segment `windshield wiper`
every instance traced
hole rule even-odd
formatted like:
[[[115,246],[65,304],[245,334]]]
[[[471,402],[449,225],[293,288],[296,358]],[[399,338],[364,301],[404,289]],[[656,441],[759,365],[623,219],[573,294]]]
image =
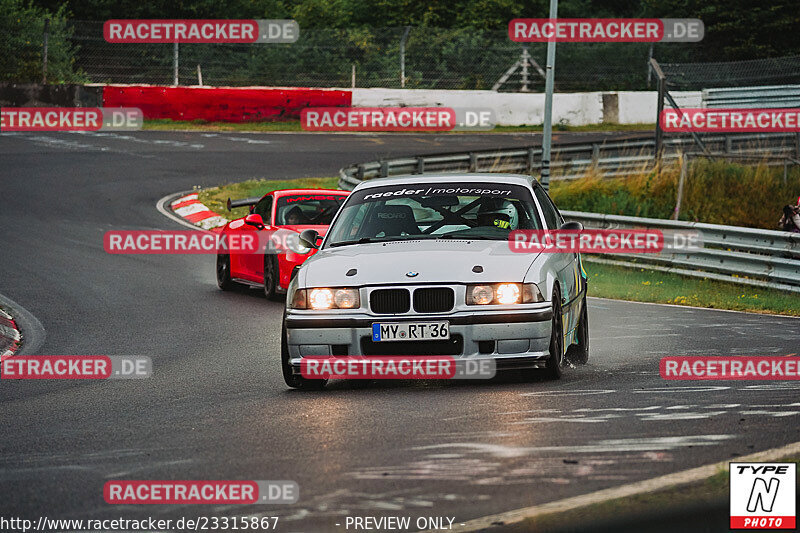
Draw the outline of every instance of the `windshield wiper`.
[[[376,239],[368,237],[364,237],[356,240],[344,241],[332,243],[328,246],[332,247],[347,246],[345,245],[363,244],[373,242],[379,242]]]
[[[503,238],[495,238],[487,236],[480,236],[458,235],[458,232],[454,232],[435,236],[438,239],[449,239],[472,240],[506,240]]]
[[[364,237],[356,240],[336,242],[329,245],[330,247],[334,247],[358,244],[399,241],[418,240],[429,238],[431,238],[423,235],[410,235],[406,236],[397,236],[375,237]]]

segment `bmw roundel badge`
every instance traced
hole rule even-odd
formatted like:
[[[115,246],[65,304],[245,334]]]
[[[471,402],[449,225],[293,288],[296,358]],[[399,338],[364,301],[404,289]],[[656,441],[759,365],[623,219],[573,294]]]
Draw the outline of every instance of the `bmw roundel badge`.
[[[419,273],[415,271],[410,271],[406,273],[407,278],[408,277],[414,277],[418,276]]]

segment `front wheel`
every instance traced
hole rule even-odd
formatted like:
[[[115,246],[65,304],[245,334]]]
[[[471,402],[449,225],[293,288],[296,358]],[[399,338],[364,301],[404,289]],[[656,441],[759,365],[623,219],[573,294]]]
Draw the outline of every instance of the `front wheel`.
[[[582,308],[579,320],[577,335],[577,343],[570,346],[567,352],[567,358],[571,363],[580,364],[586,364],[589,356],[589,337],[587,300],[585,295],[582,304]]]
[[[290,356],[288,346],[288,339],[285,326],[282,326],[281,343],[281,360],[283,377],[286,385],[292,388],[310,390],[321,390],[328,381],[320,378],[320,380],[307,379],[300,375],[294,373],[290,361]]]
[[[564,362],[563,337],[563,322],[560,291],[555,287],[552,296],[552,310],[553,314],[552,321],[551,336],[549,348],[550,355],[547,360],[546,365],[546,375],[552,379],[560,379],[562,375],[562,370]]]
[[[264,293],[266,298],[270,300],[277,300],[277,290],[279,274],[279,269],[277,257],[274,255],[265,255],[264,262],[264,272],[263,276],[264,280]]]

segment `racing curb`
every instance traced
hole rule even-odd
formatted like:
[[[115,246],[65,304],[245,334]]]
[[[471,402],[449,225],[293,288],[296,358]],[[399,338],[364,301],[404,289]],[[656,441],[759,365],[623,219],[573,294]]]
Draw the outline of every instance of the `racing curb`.
[[[0,362],[10,357],[20,348],[22,341],[21,333],[13,317],[7,313],[2,309],[0,309]]]
[[[210,209],[198,199],[198,193],[191,193],[182,196],[171,202],[169,205],[173,213],[191,224],[199,227],[205,230],[214,230],[226,224],[228,220]]]

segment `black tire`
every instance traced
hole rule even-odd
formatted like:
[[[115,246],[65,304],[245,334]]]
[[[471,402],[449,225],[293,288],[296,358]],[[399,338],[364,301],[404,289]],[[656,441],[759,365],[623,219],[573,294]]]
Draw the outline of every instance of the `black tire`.
[[[322,390],[328,380],[315,380],[307,379],[298,374],[294,374],[289,361],[289,353],[287,336],[285,326],[282,326],[281,341],[281,360],[283,377],[286,385],[292,388],[308,390]]]
[[[582,304],[582,308],[578,326],[577,337],[577,343],[570,346],[567,352],[567,358],[571,363],[578,364],[586,364],[589,356],[589,342],[588,317],[587,300],[585,295]]]
[[[560,291],[555,287],[552,296],[552,308],[553,312],[550,344],[549,348],[550,354],[546,363],[546,376],[552,379],[560,379],[562,375],[564,362],[563,339],[563,319],[561,309],[561,298]]]
[[[277,289],[279,274],[277,259],[276,255],[269,254],[264,255],[264,271],[263,275],[264,281],[264,293],[266,298],[270,300],[277,300]]]
[[[237,284],[231,279],[230,270],[230,254],[218,254],[216,264],[216,276],[218,287],[224,291],[232,290]]]

